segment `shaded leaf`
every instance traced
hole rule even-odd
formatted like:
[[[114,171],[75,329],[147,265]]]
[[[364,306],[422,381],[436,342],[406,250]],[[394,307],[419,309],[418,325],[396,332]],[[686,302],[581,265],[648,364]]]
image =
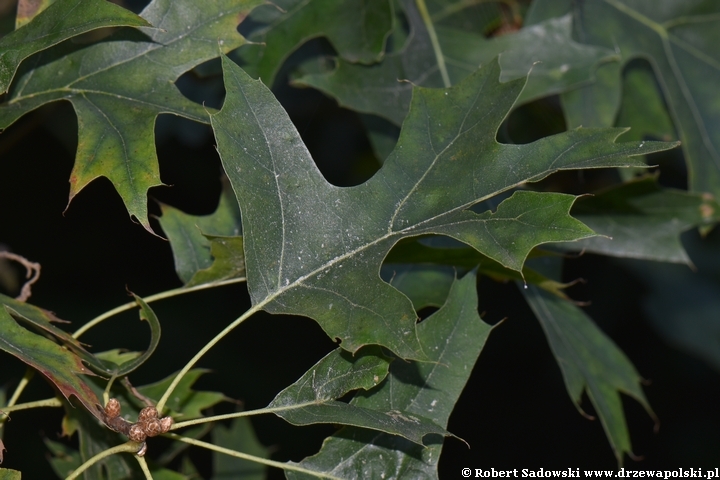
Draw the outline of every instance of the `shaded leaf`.
[[[220,425],[215,426],[212,431],[213,444],[238,451],[266,459],[270,457],[270,450],[262,445],[257,438],[249,418],[235,418],[228,427]],[[261,464],[243,459],[213,452],[213,480],[232,480],[236,479],[249,480],[265,480],[267,467]]]
[[[78,432],[79,444],[79,453],[82,464],[96,455],[108,449],[125,442],[126,438],[120,434],[110,430],[87,415],[68,405],[66,409],[66,417],[63,422],[67,432]],[[90,467],[84,474],[84,478],[90,480],[128,480],[142,475],[138,463],[128,455],[112,455],[104,458]]]
[[[529,76],[527,85],[520,96],[522,102],[559,92],[570,87],[590,81],[599,62],[613,58],[613,50],[578,44],[571,39],[571,16],[552,20],[489,40],[478,34],[440,25],[434,25],[450,83],[456,84],[479,67],[489,63],[500,53],[501,81],[508,81]],[[412,1],[405,0],[403,6],[412,30],[410,40],[401,51],[386,56],[381,63],[367,67],[338,59],[336,68],[331,73],[307,75],[297,80],[298,84],[313,86],[336,98],[340,104],[361,112],[377,114],[399,125],[407,113],[410,103],[413,85],[439,87],[444,85],[441,73],[442,68],[434,51],[428,30]]]
[[[709,236],[702,238],[696,231],[683,236],[683,243],[696,269],[692,270],[682,265],[671,265],[654,262],[626,261],[622,265],[638,276],[644,286],[641,305],[650,324],[667,343],[689,354],[701,359],[720,371],[720,318],[717,314],[720,308],[720,262],[718,232],[714,230]]]
[[[387,376],[390,359],[383,356],[378,348],[365,348],[354,355],[341,349],[334,350],[312,367],[295,383],[278,394],[268,406],[277,415],[295,425],[305,425],[317,423],[328,423],[350,425],[377,430],[402,436],[416,443],[422,444],[423,437],[429,433],[443,435],[448,433],[429,420],[409,413],[393,409],[379,411],[347,404],[336,399],[353,390],[360,389],[368,390],[379,384]]]
[[[619,392],[625,393],[639,402],[655,420],[654,415],[640,386],[641,379],[632,364],[624,354],[592,321],[580,308],[571,302],[556,297],[530,284],[521,290],[544,330],[551,348],[561,370],[568,394],[581,412],[582,393],[586,392],[598,416],[619,464],[622,465],[625,452],[631,454],[631,444]],[[560,259],[549,259],[558,269]]]
[[[213,283],[244,276],[245,272],[245,264],[243,248],[243,239],[241,236],[231,237],[224,237],[205,235],[210,243],[210,251],[213,258],[213,262],[211,266],[196,273],[187,284],[188,287],[196,285]]]
[[[110,179],[123,200],[128,210],[146,229],[150,230],[147,215],[147,190],[161,184],[154,143],[154,124],[158,113],[170,113],[201,122],[208,122],[207,113],[204,107],[185,98],[174,84],[178,77],[195,66],[241,45],[245,41],[236,31],[237,24],[260,0],[235,1],[221,0],[200,5],[192,0],[153,0],[140,14],[157,29],[123,30],[102,42],[91,46],[60,45],[39,55],[34,68],[26,70],[20,75],[5,104],[0,107],[0,128],[7,127],[23,115],[47,103],[63,99],[72,102],[78,121],[78,148],[75,164],[70,177],[70,200],[91,181],[100,176]]]
[[[98,407],[101,403],[93,391],[79,375],[93,375],[91,371],[86,368],[78,356],[43,337],[35,334],[19,326],[12,317],[5,306],[0,306],[0,349],[4,350],[39,371],[55,385],[65,398],[69,400],[71,396],[75,396],[92,415],[101,418],[98,411]]]
[[[680,2],[665,0],[647,3],[616,0],[604,0],[595,2],[584,2],[574,9],[576,26],[581,34],[580,40],[587,43],[617,49],[623,64],[637,57],[648,58],[653,66],[679,135],[683,142],[683,150],[688,167],[690,189],[695,192],[710,192],[716,196],[720,195],[720,131],[717,127],[720,120],[720,106],[716,100],[716,91],[712,86],[720,82],[720,55],[717,48],[720,33],[720,3],[696,1]],[[620,81],[619,75],[614,84],[619,96]]]
[[[259,55],[258,72],[266,85],[271,86],[282,64],[292,52],[305,42],[313,38],[324,37],[330,42],[341,57],[349,62],[372,63],[380,60],[384,52],[384,46],[392,25],[392,9],[390,0],[318,0],[280,2],[286,12],[278,16],[258,34],[251,36],[253,41],[262,41],[266,45]]]
[[[551,293],[567,298],[562,291],[567,285],[555,281],[524,265],[521,273],[509,268],[471,248],[461,247],[449,247],[443,248],[426,245],[411,238],[398,243],[386,257],[381,274],[384,279],[404,293],[412,300],[416,310],[426,306],[434,306],[438,307],[444,303],[451,284],[455,276],[453,268],[429,267],[433,265],[452,265],[464,272],[477,267],[478,273],[502,282],[519,280],[537,285]],[[533,249],[529,256],[534,257],[550,254]]]
[[[555,228],[553,215],[571,206],[573,196],[518,191],[495,213],[477,214],[466,209],[497,194],[564,169],[643,165],[627,157],[670,148],[674,144],[645,142],[613,143],[622,130],[578,129],[523,145],[500,145],[494,135],[523,86],[523,80],[499,83],[500,66],[494,61],[451,89],[415,89],[412,106],[394,151],[374,177],[357,187],[341,188],[329,184],[319,172],[291,121],[268,89],[224,57],[223,63],[227,96],[222,111],[211,117],[221,159],[241,207],[249,293],[254,306],[272,313],[305,315],[316,320],[331,338],[342,339],[342,347],[353,352],[367,344],[382,344],[404,358],[425,358],[415,333],[415,313],[409,300],[377,275],[384,256],[399,239],[439,232],[462,241],[509,268],[519,270],[530,249],[560,234],[563,240],[586,237],[592,233],[564,214]],[[493,239],[500,236],[509,242],[499,248]]]
[[[471,273],[454,283],[446,303],[442,308],[418,325],[418,336],[431,361],[422,363],[398,361],[393,362],[387,380],[374,389],[353,399],[350,404],[373,409],[395,408],[414,415],[421,415],[444,427],[463,389],[491,329],[477,314],[476,276]],[[442,437],[436,437],[426,449],[397,436],[349,427],[326,439],[319,453],[300,462],[302,467],[340,478],[437,478],[437,467],[442,445]],[[292,479],[315,477],[286,470],[287,477]]]
[[[66,444],[45,438],[44,442],[50,452],[49,462],[56,475],[60,478],[65,478],[69,475],[83,463],[79,451],[66,445]]]
[[[674,189],[663,188],[657,184],[656,176],[647,176],[603,191],[579,201],[573,211],[573,215],[597,232],[607,236],[584,239],[572,244],[565,244],[559,247],[563,249],[582,250],[607,255],[686,264],[692,264],[680,240],[680,234],[694,227],[711,225],[720,219],[720,204],[710,197]]]
[[[12,32],[0,39],[0,93],[6,93],[20,63],[29,56],[46,49],[76,35],[103,27],[118,26],[126,26],[147,27],[152,25],[148,21],[117,5],[103,0],[58,0],[41,13],[29,24]],[[22,10],[18,10],[18,21],[21,21]]]
[[[229,400],[226,396],[221,393],[216,392],[198,391],[192,390],[191,387],[200,376],[207,372],[207,370],[199,369],[192,369],[185,375],[177,386],[173,391],[173,394],[167,402],[166,407],[170,412],[165,415],[171,415],[175,418],[183,420],[189,420],[203,416],[201,411],[211,407],[222,401]],[[156,401],[160,399],[177,374],[173,374],[158,382],[136,388],[142,394]]]
[[[202,216],[189,215],[169,205],[161,204],[162,216],[158,219],[163,230],[169,239],[173,254],[176,271],[183,283],[187,284],[192,280],[195,284],[200,282],[192,277],[201,271],[209,269],[213,264],[213,255],[211,251],[211,243],[207,236],[222,237],[237,237],[224,241],[234,242],[235,249],[229,250],[234,254],[229,256],[230,265],[236,265],[242,260],[242,240],[238,237],[242,232],[239,208],[234,195],[227,181],[223,181],[223,188],[218,206],[213,214]],[[200,275],[206,280],[219,278],[211,273],[207,273]],[[224,276],[228,270],[224,270],[220,275]],[[226,263],[221,262],[215,269]],[[240,249],[236,250],[238,241]],[[221,244],[215,248],[222,248]],[[222,254],[228,253],[227,249]]]
[[[616,122],[617,126],[631,126],[631,130],[624,135],[623,140],[642,140],[648,136],[664,140],[675,140],[677,136],[669,113],[663,99],[661,91],[650,66],[646,64],[639,65],[629,65],[623,73],[622,98]]]

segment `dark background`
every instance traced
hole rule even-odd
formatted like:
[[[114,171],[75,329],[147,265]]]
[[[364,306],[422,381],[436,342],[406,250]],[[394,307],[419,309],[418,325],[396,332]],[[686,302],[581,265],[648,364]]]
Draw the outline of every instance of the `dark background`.
[[[65,211],[77,137],[76,120],[69,103],[52,104],[26,116],[0,135],[0,241],[13,251],[42,264],[42,280],[34,287],[31,301],[74,323],[67,330],[74,330],[93,317],[128,300],[126,288],[142,296],[181,286],[174,272],[170,244],[132,222],[109,181],[100,178],[82,191]],[[589,422],[578,413],[566,393],[560,372],[541,329],[515,286],[479,279],[480,310],[488,323],[504,322],[493,331],[450,420],[449,430],[471,445],[448,438],[440,465],[441,478],[460,478],[460,468],[614,468],[618,467],[599,421]],[[650,327],[638,305],[646,291],[622,261],[587,255],[566,261],[565,281],[583,277],[587,282],[568,290],[573,299],[592,302],[585,310],[622,349],[649,383],[644,390],[661,423],[658,433],[653,432],[654,423],[639,404],[626,397],[624,402],[635,453],[644,460],[625,459],[626,467],[640,469],[714,468],[720,465],[720,376],[704,362],[668,346]],[[334,345],[311,319],[259,314],[232,332],[198,364],[212,370],[197,382],[196,389],[220,391],[243,402],[247,409],[265,407],[277,392],[294,381]],[[327,179],[338,186],[363,182],[378,166],[358,116],[312,90],[293,89],[280,82],[275,90]],[[161,115],[156,128],[161,177],[168,186],[150,190],[150,211],[159,215],[156,199],[197,215],[213,212],[220,192],[221,167],[209,126]],[[135,386],[160,380],[182,367],[194,352],[250,306],[245,285],[233,285],[152,304],[163,326],[163,338],[154,356],[130,377]],[[5,428],[4,441],[7,450],[3,467],[22,470],[24,479],[53,478],[42,438],[59,439],[61,409],[45,409],[14,413]],[[332,426],[294,428],[273,417],[252,417],[260,441],[274,449],[273,459],[297,461],[317,451]],[[550,98],[521,108],[500,131],[504,141],[528,142],[528,124],[535,138],[565,129],[556,99]],[[83,337],[95,352],[119,347],[143,351],[148,341],[147,326],[132,313],[109,320]],[[189,73],[180,81],[182,88],[219,107],[220,80],[216,78],[200,79]],[[10,394],[25,370],[22,363],[4,353],[0,355],[0,385]],[[604,174],[573,173],[557,179],[558,183],[590,191]],[[37,376],[20,401],[52,396],[52,389]],[[210,453],[192,449],[192,456],[204,477],[210,476]],[[233,410],[233,404],[216,407],[215,413]],[[720,237],[715,231],[705,241],[717,244]],[[683,184],[682,170],[669,180]],[[582,407],[592,415],[592,407],[586,398]]]

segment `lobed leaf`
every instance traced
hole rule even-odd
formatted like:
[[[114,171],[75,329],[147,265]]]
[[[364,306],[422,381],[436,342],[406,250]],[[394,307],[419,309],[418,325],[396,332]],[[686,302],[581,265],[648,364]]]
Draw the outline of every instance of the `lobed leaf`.
[[[525,102],[592,81],[594,71],[600,63],[614,58],[613,50],[577,43],[571,39],[571,19],[569,15],[523,29],[516,33],[505,35],[489,40],[478,34],[439,24],[431,26],[436,32],[442,57],[442,65],[433,48],[429,28],[423,21],[413,1],[405,0],[402,4],[411,29],[410,39],[401,51],[386,56],[381,63],[370,66],[356,65],[342,59],[337,60],[335,69],[328,73],[306,75],[296,80],[296,84],[312,86],[336,98],[340,104],[361,112],[379,115],[397,124],[402,123],[410,105],[413,85],[439,87],[444,85],[440,71],[445,67],[451,84],[456,84],[480,66],[487,64],[500,54],[501,82],[528,77],[528,82],[518,101]]]
[[[649,176],[616,186],[579,201],[573,211],[574,216],[600,234],[606,235],[581,240],[573,244],[564,244],[561,249],[581,250],[607,255],[693,265],[680,240],[681,233],[695,227],[708,226],[720,220],[720,205],[712,197],[659,186],[655,176]]]
[[[223,181],[223,188],[218,206],[213,214],[202,216],[189,215],[169,205],[161,204],[162,215],[158,220],[170,243],[173,254],[176,271],[181,280],[186,284],[210,283],[224,279],[232,275],[239,276],[244,273],[244,260],[242,245],[240,212],[234,195],[227,181]],[[213,266],[213,256],[219,262]],[[217,249],[217,256],[212,252],[212,248]]]
[[[430,434],[446,435],[446,431],[427,419],[395,409],[382,411],[352,405],[336,400],[352,390],[361,389],[369,390],[377,385],[387,376],[390,359],[383,356],[378,348],[366,348],[353,355],[341,349],[334,350],[312,367],[295,383],[278,394],[268,406],[275,414],[295,425],[305,425],[317,423],[332,423],[367,428],[402,436],[421,445],[425,435]]]
[[[568,394],[582,413],[580,406],[583,392],[587,392],[589,398],[595,409],[619,464],[622,465],[624,453],[632,454],[630,440],[619,392],[623,392],[638,401],[655,420],[655,417],[639,385],[641,379],[632,364],[621,350],[603,333],[581,309],[573,303],[549,294],[533,285],[521,290],[544,330],[551,348],[561,369]]]
[[[9,312],[8,307],[0,306],[0,349],[14,356],[40,372],[54,384],[66,399],[75,396],[90,413],[100,419],[98,408],[101,403],[94,392],[80,375],[94,375],[84,366],[80,357],[45,338],[19,326]]]
[[[638,57],[649,59],[661,86],[679,137],[683,142],[683,151],[688,167],[690,191],[709,192],[716,196],[720,195],[720,131],[717,127],[720,120],[720,107],[715,100],[716,92],[711,86],[720,82],[719,56],[717,46],[720,18],[720,4],[713,2],[679,2],[665,0],[649,3],[614,0],[603,0],[596,2],[586,2],[574,11],[576,24],[582,35],[582,42],[617,49],[621,58],[618,67],[614,69],[614,75],[603,88],[619,99],[620,93],[620,69],[629,61]],[[585,102],[587,111],[594,109],[599,104],[582,95],[576,95],[571,102]],[[615,113],[619,103],[615,102]]]
[[[404,358],[425,358],[415,332],[415,313],[409,299],[377,276],[383,259],[399,239],[429,234],[444,234],[465,242],[509,268],[519,271],[530,249],[558,234],[565,240],[587,237],[591,233],[566,215],[574,197],[528,192],[516,192],[496,214],[476,214],[467,208],[528,181],[537,181],[558,170],[643,165],[629,157],[669,148],[674,144],[646,142],[613,143],[622,130],[578,129],[524,145],[500,145],[494,135],[523,87],[523,80],[499,83],[500,67],[494,61],[450,89],[415,88],[413,102],[396,147],[377,174],[363,185],[346,188],[334,187],[322,177],[288,117],[267,88],[224,57],[223,64],[227,97],[222,110],[211,117],[221,159],[239,202],[242,216],[248,286],[253,305],[269,312],[302,315],[315,319],[331,338],[341,338],[343,348],[354,351],[367,344],[382,344]],[[493,238],[501,234],[508,244],[497,250]],[[558,215],[558,225],[553,224],[552,215]]]
[[[260,76],[267,86],[271,86],[282,64],[296,48],[312,38],[325,37],[330,42],[341,57],[350,63],[372,63],[378,61],[383,56],[385,43],[392,27],[392,3],[388,0],[319,0],[283,2],[282,6],[285,10],[283,14],[274,19],[258,34],[252,36],[253,41],[261,41],[266,45],[260,55],[257,66]]]
[[[391,408],[426,417],[442,427],[446,426],[451,412],[458,399],[491,329],[477,314],[476,276],[470,272],[462,279],[454,282],[446,303],[442,308],[418,325],[418,336],[431,362],[412,362],[396,361],[391,364],[389,377],[376,388],[353,399],[351,405],[379,410]],[[437,467],[442,445],[442,437],[428,438],[429,447],[423,447],[396,436],[351,427],[347,427],[326,439],[319,453],[300,462],[301,467],[338,478],[437,478]],[[286,470],[289,479],[314,478],[308,475]]]
[[[104,0],[58,0],[35,17],[31,23],[12,32],[0,39],[0,93],[6,93],[19,66],[24,59],[74,36],[103,27],[124,26],[149,27],[148,21],[119,6]]]
[[[138,31],[123,30],[102,42],[89,46],[60,45],[36,57],[36,62],[19,76],[6,102],[0,106],[0,128],[5,128],[27,113],[49,102],[67,100],[73,104],[78,120],[78,149],[75,163],[70,179],[70,200],[92,180],[104,175],[111,181],[122,198],[128,210],[146,229],[151,230],[147,216],[147,190],[161,184],[154,143],[154,125],[157,114],[170,113],[201,122],[208,121],[206,108],[183,97],[174,83],[183,73],[223,52],[227,52],[243,44],[245,40],[236,32],[237,23],[261,0],[220,0],[201,5],[191,0],[153,0],[140,15],[157,28]]]

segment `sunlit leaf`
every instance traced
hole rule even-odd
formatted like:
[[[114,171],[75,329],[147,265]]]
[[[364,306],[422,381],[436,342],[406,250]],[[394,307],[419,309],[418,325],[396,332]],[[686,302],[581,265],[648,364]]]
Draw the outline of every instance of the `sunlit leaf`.
[[[5,93],[8,89],[19,65],[26,58],[76,35],[103,27],[118,26],[126,26],[147,27],[151,25],[148,21],[112,3],[102,0],[58,0],[41,13],[29,24],[16,30],[0,39],[0,93]]]
[[[451,89],[415,89],[412,106],[403,127],[398,145],[374,177],[357,187],[339,188],[328,183],[318,170],[290,120],[267,88],[224,58],[224,71],[227,96],[222,111],[211,117],[220,156],[241,207],[249,293],[254,305],[271,313],[299,314],[315,319],[331,338],[340,338],[344,349],[354,351],[367,344],[382,344],[404,358],[425,358],[415,333],[415,312],[408,298],[380,279],[378,273],[383,258],[396,242],[404,238],[432,233],[448,235],[468,244],[507,267],[519,271],[531,248],[556,236],[566,241],[586,237],[592,233],[566,215],[574,196],[518,191],[493,213],[475,214],[468,207],[525,182],[539,180],[557,170],[642,165],[629,157],[669,148],[674,144],[645,142],[613,143],[622,130],[578,129],[524,145],[501,145],[495,140],[495,132],[522,89],[524,80],[499,83],[500,67],[494,61]]]
[[[16,470],[1,468],[0,469],[0,480],[21,480],[21,472]]]
[[[392,363],[388,379],[376,388],[353,399],[351,405],[379,410],[392,408],[428,418],[442,426],[446,426],[451,412],[467,381],[491,328],[480,319],[477,311],[476,276],[471,273],[453,284],[446,305],[418,325],[418,335],[424,350],[429,353],[430,362],[406,362],[399,360]],[[437,467],[443,441],[441,437],[429,438],[429,446],[425,448],[400,437],[347,426],[325,441],[321,450],[317,455],[305,459],[299,464],[304,468],[341,478],[437,478]],[[287,470],[286,475],[291,479],[315,477]]]
[[[161,185],[154,142],[154,127],[157,114],[169,113],[200,122],[208,122],[206,107],[184,97],[173,83],[185,72],[206,61],[243,44],[244,40],[237,32],[238,23],[260,0],[239,1],[229,0],[214,1],[201,5],[191,0],[153,0],[140,15],[157,28],[124,29],[102,42],[88,46],[63,44],[41,53],[32,67],[19,74],[6,102],[0,106],[0,128],[5,128],[27,113],[49,102],[67,100],[73,104],[78,120],[78,148],[75,164],[70,177],[70,200],[96,177],[105,176],[111,181],[122,198],[128,210],[146,229],[150,229],[147,216],[147,190],[153,186]]]
[[[378,348],[365,348],[354,355],[341,349],[334,350],[312,367],[295,383],[278,394],[268,406],[275,414],[296,425],[305,425],[317,423],[328,423],[350,425],[377,430],[402,436],[416,443],[422,443],[423,437],[428,434],[446,435],[446,431],[427,419],[413,414],[395,409],[385,410],[377,410],[355,406],[336,400],[350,391],[358,389],[368,390],[379,384],[387,376],[390,359],[382,356]]]

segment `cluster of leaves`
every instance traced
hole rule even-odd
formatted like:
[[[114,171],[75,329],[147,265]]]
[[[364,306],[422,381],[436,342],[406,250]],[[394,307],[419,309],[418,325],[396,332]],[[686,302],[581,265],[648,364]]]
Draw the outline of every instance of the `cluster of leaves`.
[[[712,49],[720,8],[714,2],[663,0],[661,8],[627,0],[584,2],[537,0],[528,7],[514,2],[494,4],[416,0],[286,0],[273,6],[254,1],[153,0],[138,16],[102,0],[57,0],[39,12],[18,8],[18,28],[0,39],[1,129],[43,104],[67,99],[78,117],[78,148],[70,182],[70,200],[97,176],[109,178],[132,217],[151,232],[146,192],[160,183],[153,128],[158,114],[169,113],[211,125],[228,181],[215,214],[197,217],[163,204],[159,224],[170,242],[183,288],[132,302],[152,331],[147,351],[89,353],[77,337],[108,316],[102,316],[71,335],[53,325],[58,319],[43,309],[0,295],[0,348],[45,375],[61,393],[53,405],[66,407],[65,434],[79,433],[79,450],[48,440],[54,470],[63,478],[128,478],[143,471],[147,478],[188,478],[195,470],[187,456],[178,472],[167,468],[188,444],[215,450],[215,474],[262,478],[266,465],[283,468],[289,478],[434,478],[449,418],[491,329],[477,314],[477,276],[517,282],[543,328],[560,366],[568,393],[579,409],[583,393],[588,395],[620,464],[632,448],[619,393],[631,395],[653,416],[632,363],[563,291],[558,251],[581,250],[616,257],[691,264],[678,235],[691,228],[709,228],[719,219],[720,164],[717,98],[709,86],[719,76],[717,50]],[[192,368],[214,344],[257,311],[311,317],[340,345],[262,409],[208,418],[202,411],[226,399],[221,393],[192,391],[191,386],[204,371]],[[317,88],[360,114],[382,167],[367,181],[354,187],[336,187],[324,179],[290,119],[270,90],[284,68],[294,85]],[[179,372],[155,384],[133,388],[126,376],[151,356],[160,339],[160,322],[147,304],[156,299],[245,280],[253,306],[196,354]],[[148,464],[110,453],[139,449],[105,427],[102,407],[112,394],[129,420],[148,402],[176,420],[171,445]],[[297,463],[272,462],[244,417],[269,412],[295,425],[326,423],[345,426],[326,440],[318,453]],[[570,130],[526,144],[499,143],[498,130],[514,106],[558,93]],[[220,112],[185,98],[174,83],[182,74],[220,56],[226,97]],[[619,181],[588,199],[548,190],[539,181],[561,170],[622,168]],[[644,156],[676,147],[680,137],[689,173],[688,192],[661,187],[656,176],[643,174]],[[329,41],[329,55],[292,57],[306,42],[321,36]],[[87,43],[73,42],[72,37],[105,27],[122,27]],[[418,323],[418,312],[429,305],[440,309]],[[233,417],[229,429],[213,423]],[[464,10],[476,8],[485,15],[467,16]],[[641,56],[653,65],[628,63]],[[13,411],[16,394],[3,410]],[[674,288],[659,281],[658,291]],[[212,443],[200,439],[212,431]]]

